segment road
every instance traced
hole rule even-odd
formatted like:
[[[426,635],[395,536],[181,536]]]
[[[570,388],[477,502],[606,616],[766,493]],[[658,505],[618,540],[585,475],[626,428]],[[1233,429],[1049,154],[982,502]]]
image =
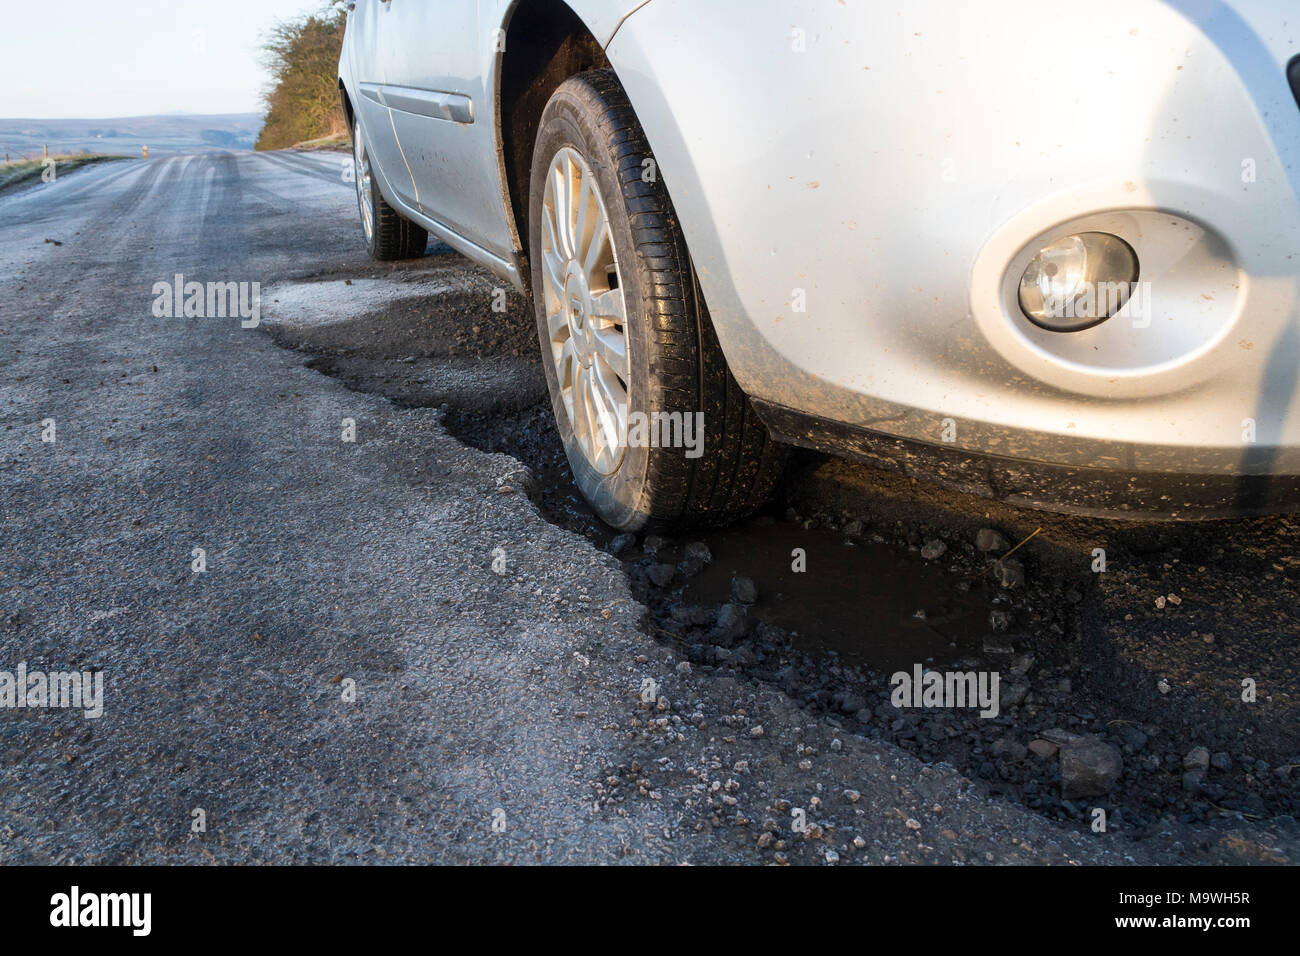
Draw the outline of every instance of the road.
[[[647,585],[646,570],[678,543],[636,542],[619,560],[574,504],[536,437],[544,433],[527,308],[511,292],[503,313],[495,281],[436,243],[424,260],[387,267],[368,262],[358,235],[354,195],[339,155],[238,153],[171,157],[96,166],[0,196],[0,524],[0,671],[101,671],[104,715],[35,707],[0,709],[0,862],[7,863],[948,863],[1282,862],[1295,859],[1294,783],[1271,752],[1255,813],[1159,812],[1143,827],[1090,831],[1084,804],[1066,813],[996,787],[870,714],[827,703],[852,677],[824,648],[765,649],[790,661],[780,678],[742,660],[693,638],[672,608],[727,601]],[[814,530],[816,508],[844,515],[846,496],[867,494],[885,525],[924,525],[927,492],[852,489],[861,473],[806,459],[793,478],[792,512],[737,535]],[[178,274],[187,282],[259,284],[261,321],[185,315],[158,300]],[[1293,629],[1264,651],[1260,732],[1295,736]],[[1281,619],[1251,627],[1287,631],[1296,605],[1292,580],[1293,524],[1242,531],[1280,578],[1270,584]],[[1009,530],[1035,520],[975,505],[939,521],[955,540],[995,517]],[[1245,733],[1240,722],[1206,711],[1189,664],[1173,695],[1222,734]],[[1102,632],[1116,624],[1104,591],[1082,612],[1043,620]],[[1135,589],[1168,558],[1150,549],[1113,587]],[[725,591],[732,572],[725,538],[711,537]],[[998,733],[1028,739],[1027,720],[1011,715]],[[908,560],[907,545],[882,532],[873,543]],[[1107,646],[1142,641],[1138,622]],[[1217,628],[1223,644],[1237,648],[1230,621]]]

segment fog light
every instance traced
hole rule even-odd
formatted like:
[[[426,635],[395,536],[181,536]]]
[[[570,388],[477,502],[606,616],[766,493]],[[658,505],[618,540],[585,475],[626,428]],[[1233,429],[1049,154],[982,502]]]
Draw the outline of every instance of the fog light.
[[[1107,233],[1089,232],[1060,238],[1043,247],[1028,265],[1020,282],[1019,302],[1023,312],[1035,324],[1050,331],[1071,332],[1089,328],[1109,318],[1121,309],[1128,300],[1139,275],[1138,260],[1132,248],[1119,237]]]

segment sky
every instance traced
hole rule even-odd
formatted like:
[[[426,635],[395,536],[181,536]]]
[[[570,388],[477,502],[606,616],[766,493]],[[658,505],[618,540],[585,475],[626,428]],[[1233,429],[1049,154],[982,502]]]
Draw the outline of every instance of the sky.
[[[0,38],[0,118],[107,118],[182,112],[205,113],[261,112],[267,77],[260,64],[260,43],[276,22],[326,8],[324,0],[5,0]]]

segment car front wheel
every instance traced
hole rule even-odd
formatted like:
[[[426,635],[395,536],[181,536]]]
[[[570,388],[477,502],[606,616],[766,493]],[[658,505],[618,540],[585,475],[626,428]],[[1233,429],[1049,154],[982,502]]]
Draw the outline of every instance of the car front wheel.
[[[782,470],[786,450],[774,442],[725,365],[668,193],[656,173],[649,147],[620,84],[611,70],[594,70],[566,80],[554,93],[541,117],[532,163],[529,220],[530,267],[539,335],[555,419],[577,484],[600,518],[619,530],[678,530],[694,525],[725,524],[750,512],[766,500]]]

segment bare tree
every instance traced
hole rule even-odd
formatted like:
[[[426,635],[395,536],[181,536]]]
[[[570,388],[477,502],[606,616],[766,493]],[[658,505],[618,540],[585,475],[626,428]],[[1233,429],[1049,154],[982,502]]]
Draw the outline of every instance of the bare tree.
[[[281,22],[273,29],[263,46],[264,64],[272,78],[266,97],[267,119],[256,144],[258,150],[286,148],[305,141],[346,132],[346,122],[338,99],[337,68],[342,46],[346,16],[341,3],[335,2],[321,12],[295,21]]]

